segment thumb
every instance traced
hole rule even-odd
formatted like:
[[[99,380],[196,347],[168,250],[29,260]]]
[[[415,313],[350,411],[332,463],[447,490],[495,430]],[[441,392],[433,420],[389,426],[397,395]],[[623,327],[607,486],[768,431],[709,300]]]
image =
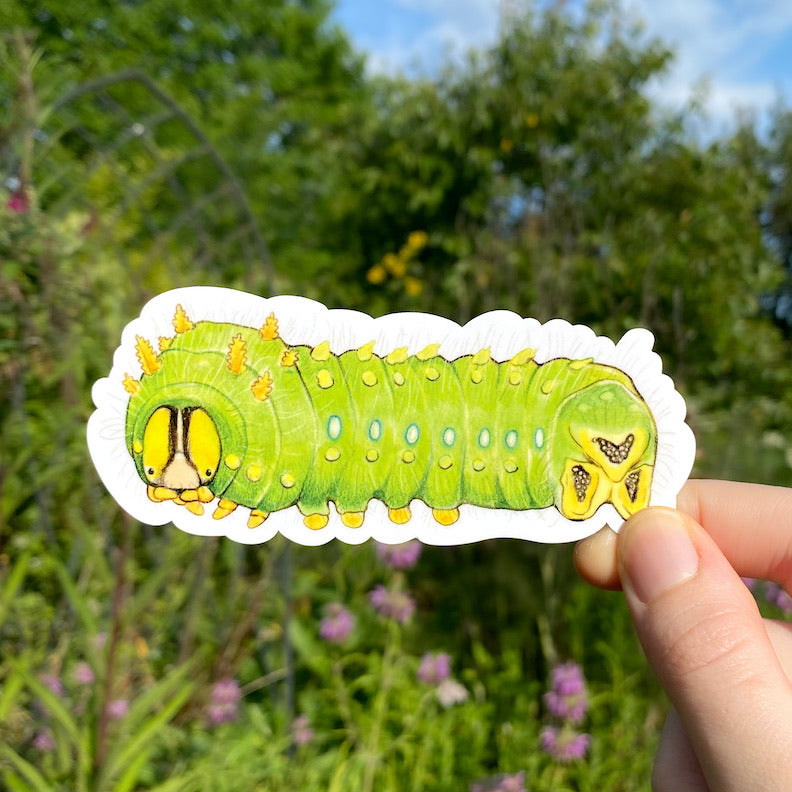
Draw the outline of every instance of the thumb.
[[[681,719],[711,790],[728,791],[792,789],[792,688],[781,667],[752,596],[707,533],[691,517],[670,509],[652,508],[640,512],[626,522],[620,533],[617,550],[619,574],[642,646]]]

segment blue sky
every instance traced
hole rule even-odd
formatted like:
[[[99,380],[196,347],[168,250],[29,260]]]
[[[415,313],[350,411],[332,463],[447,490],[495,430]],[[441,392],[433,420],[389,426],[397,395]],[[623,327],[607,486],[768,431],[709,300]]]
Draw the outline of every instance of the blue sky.
[[[792,107],[792,0],[623,0],[622,5],[629,17],[643,19],[648,36],[657,36],[674,48],[677,57],[668,75],[651,89],[654,97],[673,107],[680,107],[705,80],[708,94],[705,103],[710,133],[726,132],[732,126],[736,108],[752,110],[761,118],[781,95],[787,107]],[[369,69],[384,72],[431,70],[447,53],[489,45],[496,36],[500,6],[518,5],[525,0],[337,0],[336,18],[349,33],[357,48],[369,54]],[[582,0],[568,0],[568,6],[579,7]]]

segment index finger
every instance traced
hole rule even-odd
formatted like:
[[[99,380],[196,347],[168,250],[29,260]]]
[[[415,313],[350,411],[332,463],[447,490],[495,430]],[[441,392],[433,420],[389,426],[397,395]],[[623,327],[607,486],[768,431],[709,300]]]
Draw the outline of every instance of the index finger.
[[[712,537],[735,570],[743,576],[773,580],[788,589],[792,586],[792,488],[715,480],[691,480],[686,483],[679,495],[677,508],[693,517]]]

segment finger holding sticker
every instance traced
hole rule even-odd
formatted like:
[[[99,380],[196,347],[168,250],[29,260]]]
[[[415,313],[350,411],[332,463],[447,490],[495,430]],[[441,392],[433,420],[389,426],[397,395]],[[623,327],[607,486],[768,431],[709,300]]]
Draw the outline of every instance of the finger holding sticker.
[[[655,791],[705,792],[709,790],[792,789],[792,683],[792,632],[789,624],[763,620],[740,575],[770,579],[790,589],[792,578],[792,489],[718,481],[693,481],[680,492],[679,510],[647,509],[627,520],[618,537],[607,529],[577,545],[576,564],[583,577],[601,587],[622,586],[645,652],[674,705],[662,738],[654,775]]]

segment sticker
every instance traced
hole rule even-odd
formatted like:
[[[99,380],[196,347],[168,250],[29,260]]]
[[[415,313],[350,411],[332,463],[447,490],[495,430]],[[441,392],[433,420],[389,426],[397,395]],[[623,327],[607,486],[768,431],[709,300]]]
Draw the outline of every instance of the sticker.
[[[644,329],[632,329],[616,344],[584,327],[553,319],[545,324],[503,310],[485,314],[462,326],[431,314],[401,313],[376,318],[294,296],[262,297],[219,287],[190,287],[159,294],[125,330],[109,376],[93,385],[94,412],[88,424],[88,446],[102,480],[119,504],[135,518],[155,526],[172,522],[193,535],[223,535],[242,543],[262,543],[279,532],[299,544],[320,545],[334,538],[356,545],[370,538],[394,544],[416,538],[427,544],[452,545],[505,536],[552,543],[578,540],[609,524],[616,529],[628,515],[650,504],[672,506],[692,467],[696,443],[685,419],[685,405],[652,349],[653,335]]]

